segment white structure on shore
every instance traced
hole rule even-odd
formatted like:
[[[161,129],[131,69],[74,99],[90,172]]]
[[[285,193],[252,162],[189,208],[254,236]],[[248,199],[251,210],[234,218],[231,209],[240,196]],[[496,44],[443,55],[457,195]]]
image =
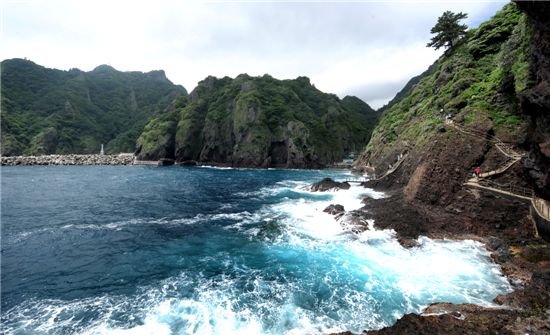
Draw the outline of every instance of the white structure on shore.
[[[104,155],[104,148],[103,144],[101,144],[100,155]]]

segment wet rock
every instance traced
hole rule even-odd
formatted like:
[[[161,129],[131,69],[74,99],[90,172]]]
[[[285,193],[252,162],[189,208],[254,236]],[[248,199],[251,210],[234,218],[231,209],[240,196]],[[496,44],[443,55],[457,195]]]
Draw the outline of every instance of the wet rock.
[[[345,214],[345,211],[344,206],[337,204],[332,204],[330,205],[324,209],[324,212],[328,213],[335,216],[336,218],[337,219],[341,217]]]
[[[530,262],[536,263],[541,262],[546,262],[550,263],[550,245],[545,244],[543,245],[530,245],[522,249],[520,254],[522,258]]]
[[[518,313],[517,311],[486,308],[469,304],[457,305],[445,303],[431,304],[421,315],[415,314],[407,314],[393,325],[379,330],[366,332],[369,334],[450,334],[512,334],[516,332],[510,331],[511,326],[515,323]]]
[[[325,178],[319,182],[312,184],[310,190],[316,192],[322,192],[331,190],[335,190],[342,189],[346,190],[350,188],[350,184],[346,182],[337,182],[330,178]]]

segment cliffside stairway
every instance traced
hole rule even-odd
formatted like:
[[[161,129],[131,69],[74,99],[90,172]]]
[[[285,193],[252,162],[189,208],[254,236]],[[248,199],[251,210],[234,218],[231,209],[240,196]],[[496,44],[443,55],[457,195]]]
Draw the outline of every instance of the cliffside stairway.
[[[485,179],[479,179],[475,181],[471,179],[463,185],[508,197],[522,201],[529,205],[530,215],[534,225],[535,234],[550,243],[550,202],[535,196],[532,190],[509,183],[510,184],[501,184]]]
[[[405,154],[402,154],[400,159],[389,169],[381,176],[379,177],[370,179],[370,181],[378,181],[390,175],[396,171],[401,165],[403,161],[407,158],[408,154],[409,153]]]
[[[515,185],[511,183],[506,184],[502,184],[489,180],[481,178],[470,178],[464,185],[480,189],[486,190],[491,192],[496,193],[510,197],[516,198],[525,202],[530,202],[533,198],[533,193],[531,189],[526,188]]]
[[[542,218],[549,222],[550,222],[550,202],[536,197],[533,197],[533,206],[534,208]]]
[[[482,173],[479,176],[479,178],[485,178],[501,174],[505,172],[510,168],[517,162],[521,160],[525,155],[519,153],[509,144],[502,141],[495,136],[473,129],[469,128],[459,125],[448,119],[445,122],[446,125],[466,135],[473,137],[490,141],[502,154],[508,158],[508,160],[505,164],[498,168],[494,170]],[[473,178],[467,181],[474,183],[477,179]]]
[[[516,163],[522,159],[525,155],[517,152],[512,146],[489,134],[484,134],[479,131],[455,124],[452,120],[446,120],[444,124],[466,135],[490,141],[502,154],[508,158],[506,163],[494,170],[482,173],[477,177],[468,179],[464,184],[466,186],[479,189],[509,197],[514,198],[529,204],[530,208],[531,217],[534,223],[536,234],[550,243],[550,202],[540,198],[536,197],[532,189],[525,188],[512,183],[500,184],[487,178],[504,173]]]

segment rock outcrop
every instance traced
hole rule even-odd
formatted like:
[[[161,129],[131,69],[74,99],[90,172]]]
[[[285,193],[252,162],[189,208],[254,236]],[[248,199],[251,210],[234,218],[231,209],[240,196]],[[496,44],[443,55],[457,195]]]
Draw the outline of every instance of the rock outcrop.
[[[335,216],[336,219],[338,219],[344,215],[345,214],[345,210],[344,206],[337,204],[332,204],[328,206],[322,211],[324,212]]]
[[[330,178],[324,178],[324,179],[318,182],[313,184],[310,186],[310,190],[314,192],[322,192],[341,189],[346,190],[350,188],[350,184],[346,182],[337,182]]]
[[[548,140],[550,136],[550,124],[548,116],[549,41],[548,34],[550,5],[539,2],[509,3],[489,21],[468,32],[467,36],[444,55],[387,107],[366,149],[356,163],[355,168],[385,177],[364,184],[385,191],[392,197],[368,200],[364,209],[364,219],[375,219],[375,227],[395,230],[399,240],[404,246],[412,246],[420,235],[436,238],[476,239],[484,242],[513,284],[515,291],[494,300],[507,308],[486,308],[470,305],[435,304],[420,314],[408,314],[391,327],[367,333],[372,334],[550,334],[550,296],[547,283],[550,266],[550,245],[538,237],[529,214],[531,191],[538,197],[550,199]],[[486,184],[501,190],[508,187],[508,194],[470,187],[466,183],[477,165],[484,172],[496,172],[482,179]],[[406,152],[399,168],[388,175],[384,173]]]
[[[269,76],[253,77],[243,74],[234,79],[209,77],[199,83],[187,99],[180,99],[148,123],[138,140],[136,154],[139,159],[174,158],[176,162],[195,161],[201,164],[220,164],[245,167],[317,168],[342,159],[345,155],[366,144],[378,114],[365,103],[354,97],[339,98],[319,91],[311,84],[308,78],[300,77],[294,80],[278,80]]]

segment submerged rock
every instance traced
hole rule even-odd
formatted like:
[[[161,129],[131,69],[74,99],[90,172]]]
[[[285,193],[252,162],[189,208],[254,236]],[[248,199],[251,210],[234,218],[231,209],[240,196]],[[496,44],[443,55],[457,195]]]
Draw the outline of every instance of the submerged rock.
[[[321,192],[338,189],[344,189],[346,190],[350,188],[350,184],[346,182],[337,182],[330,178],[325,178],[319,182],[312,184],[310,190],[316,192]]]

